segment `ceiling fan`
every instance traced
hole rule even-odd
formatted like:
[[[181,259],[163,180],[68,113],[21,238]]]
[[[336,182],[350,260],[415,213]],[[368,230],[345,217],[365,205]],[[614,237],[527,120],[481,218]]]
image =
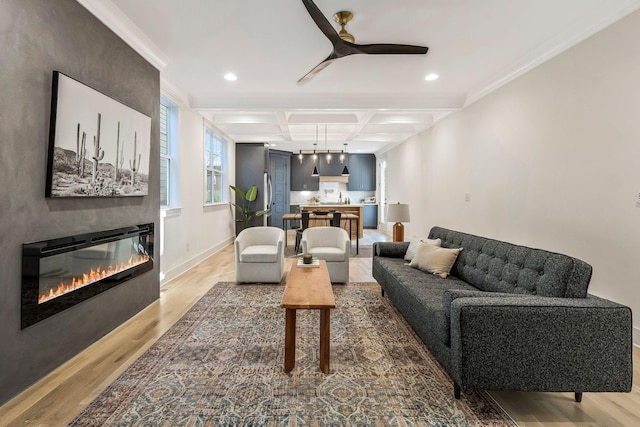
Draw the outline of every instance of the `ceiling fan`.
[[[358,54],[426,54],[429,47],[397,44],[354,44],[355,38],[345,30],[345,25],[352,19],[353,13],[346,11],[337,12],[332,18],[342,27],[338,34],[331,24],[312,0],[302,0],[311,17],[319,28],[332,44],[333,48],[331,53],[327,58],[298,80],[297,84],[304,84],[329,65],[335,60],[349,55]]]

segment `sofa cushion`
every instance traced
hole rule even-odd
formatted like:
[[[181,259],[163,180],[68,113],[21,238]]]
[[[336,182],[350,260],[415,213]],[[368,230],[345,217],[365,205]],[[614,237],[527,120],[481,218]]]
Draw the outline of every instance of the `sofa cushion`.
[[[334,247],[316,247],[309,249],[309,253],[323,260],[330,262],[341,262],[345,261],[347,255],[343,249]]]
[[[586,296],[592,270],[590,265],[578,259],[565,255],[518,245],[437,227],[432,227],[429,238],[442,238],[442,247],[451,248],[464,248],[451,269],[451,274],[485,291],[537,295],[555,297],[578,297],[582,298]]]
[[[413,236],[409,243],[409,247],[408,247],[404,257],[405,261],[411,262],[415,256],[422,242],[425,242],[435,246],[441,246],[441,239],[433,239],[421,238],[417,236]]]
[[[401,297],[393,299],[403,306],[398,308],[403,312],[406,319],[412,324],[419,323],[424,325],[446,345],[450,344],[450,322],[444,308],[443,299],[444,292],[448,289],[461,289],[474,290],[474,287],[452,276],[445,279],[421,271],[411,267],[402,259],[377,257],[376,262],[384,273],[385,280],[380,282],[386,289]]]
[[[254,245],[248,246],[240,253],[240,261],[243,262],[268,263],[272,263],[277,262],[277,246],[273,245]]]
[[[452,266],[461,250],[461,248],[454,249],[442,248],[441,247],[432,245],[426,242],[422,242],[419,247],[416,255],[409,265],[429,273],[435,274],[442,278],[446,278],[448,276]]]

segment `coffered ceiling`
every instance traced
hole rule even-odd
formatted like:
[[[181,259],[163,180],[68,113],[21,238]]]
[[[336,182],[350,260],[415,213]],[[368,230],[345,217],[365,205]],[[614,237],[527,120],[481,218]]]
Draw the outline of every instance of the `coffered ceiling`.
[[[355,15],[346,27],[359,43],[396,43],[429,46],[427,55],[354,55],[337,60],[302,86],[296,82],[331,53],[331,44],[314,23],[300,0],[180,0],[77,0],[161,70],[163,89],[201,113],[236,142],[266,142],[284,150],[310,149],[317,138],[319,148],[343,149],[346,142],[348,152],[379,152],[429,128],[434,122],[470,103],[577,43],[640,7],[640,0],[428,0],[315,0],[316,4],[335,28],[340,29],[331,17],[338,11],[349,10]],[[427,81],[423,78],[430,73],[439,74],[438,80]],[[237,81],[224,80],[226,73],[235,73]]]

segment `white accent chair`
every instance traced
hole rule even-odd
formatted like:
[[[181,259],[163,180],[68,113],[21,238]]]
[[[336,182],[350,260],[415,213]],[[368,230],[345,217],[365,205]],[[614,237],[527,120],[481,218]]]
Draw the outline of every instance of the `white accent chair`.
[[[344,229],[336,227],[312,227],[304,230],[301,241],[302,245],[302,252],[312,254],[314,258],[322,259],[326,261],[331,282],[338,283],[346,283],[349,279],[349,262],[351,241],[348,234]]]
[[[276,227],[251,227],[241,231],[235,239],[236,277],[236,282],[271,283],[280,283],[284,274],[284,243],[285,231]]]

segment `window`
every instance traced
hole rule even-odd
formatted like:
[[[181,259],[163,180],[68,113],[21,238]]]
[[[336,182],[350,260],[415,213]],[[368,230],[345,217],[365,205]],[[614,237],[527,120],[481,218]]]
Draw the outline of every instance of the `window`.
[[[170,101],[164,97],[161,97],[160,108],[160,201],[161,207],[169,207],[175,205],[177,201],[172,190],[176,186],[174,172],[176,168],[174,160],[175,156],[177,135],[177,107]]]
[[[227,143],[223,136],[222,136],[210,128],[205,126],[205,204],[210,204],[225,203],[227,200],[225,188],[226,188],[226,178],[225,174],[227,169]]]

